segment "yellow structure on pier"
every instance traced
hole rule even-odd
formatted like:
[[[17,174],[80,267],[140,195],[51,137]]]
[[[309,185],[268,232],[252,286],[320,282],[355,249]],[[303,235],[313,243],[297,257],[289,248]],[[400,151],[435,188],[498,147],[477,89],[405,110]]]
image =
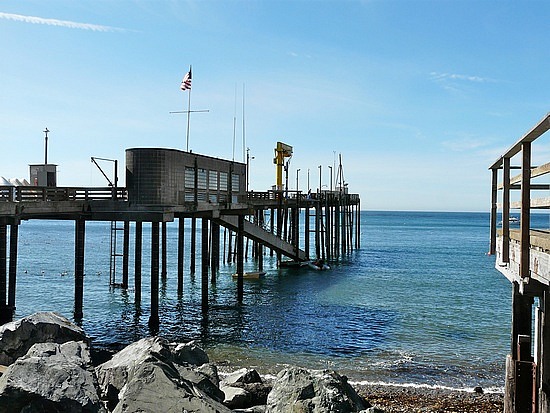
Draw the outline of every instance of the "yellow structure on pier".
[[[293,153],[292,146],[285,144],[281,142],[277,142],[277,145],[275,149],[275,157],[273,161],[276,166],[276,190],[283,190],[283,178],[284,158],[291,157]]]

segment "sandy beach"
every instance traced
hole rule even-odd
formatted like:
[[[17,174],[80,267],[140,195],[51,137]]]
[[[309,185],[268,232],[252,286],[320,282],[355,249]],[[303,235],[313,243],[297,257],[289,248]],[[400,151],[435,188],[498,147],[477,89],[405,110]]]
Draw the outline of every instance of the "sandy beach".
[[[379,408],[388,413],[406,412],[411,413],[441,413],[445,412],[499,413],[503,412],[503,393],[486,393],[482,394],[471,392],[455,391],[440,389],[433,389],[379,385],[371,385],[353,384],[354,388],[374,406]]]

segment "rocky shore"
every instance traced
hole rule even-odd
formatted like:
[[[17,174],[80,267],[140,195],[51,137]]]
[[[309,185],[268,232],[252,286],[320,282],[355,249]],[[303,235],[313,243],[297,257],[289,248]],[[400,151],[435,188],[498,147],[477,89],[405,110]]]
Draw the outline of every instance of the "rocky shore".
[[[221,377],[215,364],[210,363],[208,355],[194,343],[171,343],[159,337],[148,337],[131,344],[115,354],[94,349],[83,330],[58,314],[49,312],[36,314],[0,327],[0,412],[115,412],[218,412],[283,413],[290,412],[360,412],[364,413],[393,412],[502,412],[502,395],[369,385],[350,385],[346,377],[332,370],[308,370],[298,367],[285,368],[268,381],[252,369],[244,368]]]

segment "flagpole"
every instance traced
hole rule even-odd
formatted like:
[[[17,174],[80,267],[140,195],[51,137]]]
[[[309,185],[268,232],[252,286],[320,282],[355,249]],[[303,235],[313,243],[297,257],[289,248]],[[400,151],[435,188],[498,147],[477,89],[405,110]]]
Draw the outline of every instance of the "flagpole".
[[[186,149],[188,153],[189,151],[189,144],[190,124],[190,118],[191,110],[190,112],[191,93],[191,89],[189,89],[188,92],[189,92],[188,99],[188,113],[187,126],[186,145]]]

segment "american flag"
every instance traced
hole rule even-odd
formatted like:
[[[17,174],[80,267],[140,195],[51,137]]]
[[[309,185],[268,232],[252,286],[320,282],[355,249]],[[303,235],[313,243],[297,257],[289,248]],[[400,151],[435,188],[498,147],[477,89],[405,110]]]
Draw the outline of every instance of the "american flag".
[[[190,69],[188,73],[187,72],[183,79],[180,87],[182,91],[189,90],[191,89],[192,74]]]

